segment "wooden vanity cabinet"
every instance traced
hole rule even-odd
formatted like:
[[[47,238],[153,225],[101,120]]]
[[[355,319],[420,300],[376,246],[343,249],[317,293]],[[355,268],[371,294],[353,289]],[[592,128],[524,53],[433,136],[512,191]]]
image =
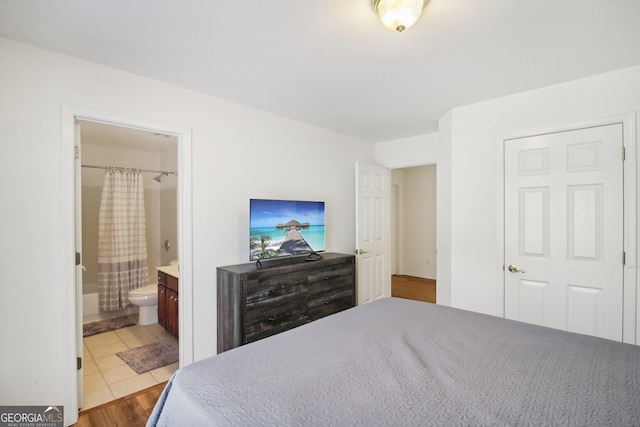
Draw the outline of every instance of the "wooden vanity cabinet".
[[[167,299],[166,274],[158,271],[158,324],[166,329],[167,313],[166,303]]]
[[[178,287],[178,278],[165,273],[161,271],[158,271],[158,323],[166,330],[177,338],[179,337],[178,308],[178,300],[179,296]]]

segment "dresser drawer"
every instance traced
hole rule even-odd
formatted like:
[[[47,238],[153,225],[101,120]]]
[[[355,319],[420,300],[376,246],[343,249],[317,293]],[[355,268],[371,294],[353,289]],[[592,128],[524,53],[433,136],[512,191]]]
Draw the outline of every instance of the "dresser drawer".
[[[252,308],[247,307],[246,318],[246,342],[251,342],[292,328],[303,324],[308,321],[306,295],[298,295],[298,296],[287,299],[280,303],[262,307],[256,307],[256,305]]]
[[[317,269],[321,271],[313,272],[309,275],[309,288],[308,288],[310,300],[326,298],[333,293],[340,292],[347,287],[352,294],[355,286],[352,265],[348,265],[348,266],[334,270],[322,269]]]
[[[313,321],[331,314],[353,307],[355,302],[354,293],[355,284],[354,281],[354,268],[353,263],[345,263],[332,266],[324,267],[311,270],[308,275],[309,287],[309,297],[308,301],[309,321]]]
[[[247,286],[246,305],[247,311],[276,304],[281,304],[287,300],[307,293],[307,276],[303,273],[291,273],[289,274],[278,275],[262,279],[252,280],[247,281]]]
[[[311,269],[308,274],[308,283],[315,289],[321,289],[323,284],[340,282],[345,284],[349,283],[353,284],[353,277],[354,267],[352,263],[344,263],[333,266]]]
[[[310,295],[308,301],[309,321],[315,320],[340,311],[350,308],[354,306],[354,292],[352,286],[344,286],[342,287],[334,288],[329,291],[319,293]]]
[[[309,309],[308,317],[308,321],[318,320],[319,319],[353,307],[355,307],[353,303],[352,298],[347,298],[332,300],[326,300],[323,304],[318,306],[314,308]]]

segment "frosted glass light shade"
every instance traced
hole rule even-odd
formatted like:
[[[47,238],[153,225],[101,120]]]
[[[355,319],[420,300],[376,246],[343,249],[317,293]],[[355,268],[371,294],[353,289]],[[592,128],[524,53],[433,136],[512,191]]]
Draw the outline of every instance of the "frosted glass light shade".
[[[401,32],[413,25],[419,18],[427,0],[374,0],[374,8],[378,13],[383,24],[388,28],[396,31]]]

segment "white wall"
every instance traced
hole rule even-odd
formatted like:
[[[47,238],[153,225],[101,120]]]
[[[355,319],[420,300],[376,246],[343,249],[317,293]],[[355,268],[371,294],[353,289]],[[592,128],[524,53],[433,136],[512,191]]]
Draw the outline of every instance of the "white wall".
[[[62,205],[61,158],[73,153],[61,153],[62,123],[62,104],[70,104],[189,127],[192,131],[192,146],[194,358],[198,360],[216,353],[216,266],[248,262],[248,202],[250,197],[326,200],[327,250],[348,253],[354,250],[354,167],[356,159],[371,163],[374,148],[355,139],[152,80],[37,48],[0,38],[0,181],[2,196],[0,211],[0,234],[3,275],[0,305],[0,342],[4,343],[0,367],[0,404],[40,405],[62,403],[65,385],[62,341],[64,318],[64,290],[72,284],[62,282],[61,252],[63,215],[69,214]]]
[[[500,186],[502,136],[512,133],[530,131],[551,126],[568,125],[624,113],[637,113],[640,108],[640,65],[596,76],[454,109],[441,119],[438,134],[420,136],[409,140],[383,142],[376,146],[376,161],[391,167],[405,163],[415,163],[423,159],[435,159],[438,165],[438,299],[441,291],[440,286],[450,287],[451,306],[502,316],[499,297],[502,285],[502,270],[500,232]],[[443,279],[450,272],[450,283]],[[451,190],[446,196],[443,187]],[[450,228],[445,224],[450,217]],[[632,262],[626,268],[635,268]],[[437,302],[446,304],[443,299]]]

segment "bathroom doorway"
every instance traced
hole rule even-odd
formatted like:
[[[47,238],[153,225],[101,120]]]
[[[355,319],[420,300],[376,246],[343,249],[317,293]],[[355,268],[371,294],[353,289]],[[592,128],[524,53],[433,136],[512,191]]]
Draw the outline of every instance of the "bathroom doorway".
[[[62,266],[62,280],[65,285],[64,305],[65,309],[65,332],[61,338],[64,343],[63,365],[64,377],[64,407],[75,415],[82,406],[84,376],[83,359],[84,347],[83,343],[82,274],[81,252],[82,248],[81,179],[81,134],[78,121],[96,122],[131,129],[136,129],[177,136],[177,201],[178,235],[176,244],[179,261],[180,293],[178,304],[179,332],[180,340],[178,349],[180,366],[192,363],[194,359],[193,312],[193,264],[192,181],[191,173],[192,155],[192,140],[190,127],[151,119],[65,103],[62,107],[61,180],[62,216],[63,220],[61,252],[68,255]],[[76,421],[72,415],[71,423]]]
[[[147,298],[157,298],[157,267],[178,265],[177,181],[177,136],[168,134],[89,121],[77,120],[76,130],[81,164],[80,172],[82,239],[82,288],[83,364],[82,409],[87,409],[166,381],[178,367],[178,341],[157,322],[157,305],[148,308],[133,305],[114,311],[104,311],[98,307],[98,226],[104,178],[107,167],[130,168],[140,170],[144,196],[145,228],[148,275]],[[141,311],[153,312],[154,319],[142,321]],[[160,355],[154,360],[146,360],[151,353]]]

